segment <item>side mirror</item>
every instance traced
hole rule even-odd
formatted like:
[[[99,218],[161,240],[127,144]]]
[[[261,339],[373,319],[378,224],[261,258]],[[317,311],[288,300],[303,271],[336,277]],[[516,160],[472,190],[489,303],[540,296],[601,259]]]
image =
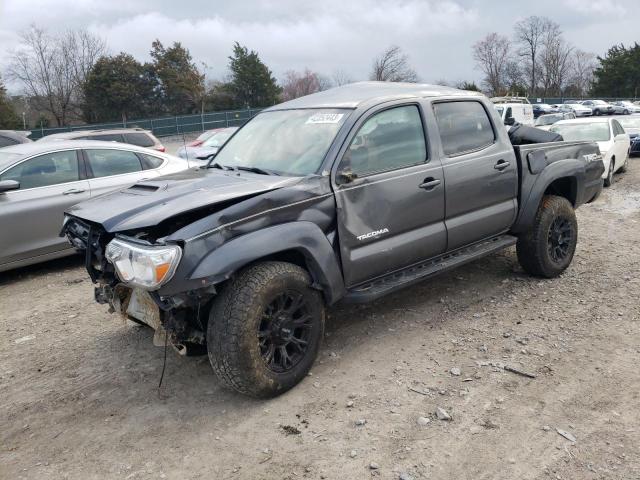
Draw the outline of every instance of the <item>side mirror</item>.
[[[346,170],[341,170],[337,172],[336,181],[337,179],[338,184],[347,184],[352,182],[357,178],[357,174],[351,171],[352,170],[348,170],[344,169]]]
[[[9,191],[16,190],[20,188],[20,182],[19,182],[15,180],[3,180],[5,181],[0,181],[0,193],[3,193]]]
[[[504,119],[504,125],[511,126],[513,126],[515,123],[515,118],[513,117],[509,117]]]

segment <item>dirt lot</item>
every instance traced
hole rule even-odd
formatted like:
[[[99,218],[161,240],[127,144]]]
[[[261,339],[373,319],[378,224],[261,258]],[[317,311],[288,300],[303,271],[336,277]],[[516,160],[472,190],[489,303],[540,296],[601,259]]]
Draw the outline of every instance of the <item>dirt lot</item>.
[[[204,357],[181,358],[169,350],[164,385],[158,389],[164,350],[151,345],[151,330],[121,321],[92,300],[92,287],[79,260],[74,258],[0,275],[0,478],[247,479],[350,479],[375,477],[387,479],[640,479],[640,277],[640,160],[632,159],[629,171],[595,203],[579,209],[580,241],[573,265],[559,280],[543,281],[523,275],[512,249],[366,306],[340,306],[331,310],[326,340],[311,376],[295,389],[271,401],[252,401],[221,388]],[[537,375],[532,379],[502,369],[505,364]],[[437,407],[447,410],[453,420],[439,420],[435,414]],[[556,428],[575,436],[575,443],[560,435]]]

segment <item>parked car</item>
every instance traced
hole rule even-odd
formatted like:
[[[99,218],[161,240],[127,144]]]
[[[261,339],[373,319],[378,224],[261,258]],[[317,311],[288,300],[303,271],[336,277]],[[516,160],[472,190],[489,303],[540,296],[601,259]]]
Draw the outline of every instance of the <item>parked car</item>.
[[[162,174],[178,172],[187,168],[187,162],[180,158],[133,146],[99,141],[61,141],[33,142],[0,149],[0,223],[2,230],[0,237],[0,272],[71,254],[75,251],[65,239],[59,236],[64,210],[76,203],[133,184],[139,180],[156,177]]]
[[[608,103],[601,100],[585,100],[580,103],[592,109],[592,114],[597,116],[607,114],[614,114],[615,110],[613,106]]]
[[[128,144],[148,148],[162,152],[166,151],[162,143],[149,131],[139,128],[123,128],[121,129],[83,130],[53,134],[41,138],[37,141],[68,140],[93,140],[108,141]]]
[[[567,113],[569,112],[573,113],[577,117],[592,116],[592,110],[590,107],[576,103],[565,103],[558,106],[559,111],[563,113]]]
[[[534,119],[542,115],[552,113],[558,113],[559,109],[555,106],[547,104],[542,103],[538,104],[532,104]]]
[[[631,144],[629,152],[630,156],[640,155],[640,115],[629,115],[631,116],[617,117],[616,118],[622,126],[627,134],[629,135]]]
[[[610,186],[613,181],[613,175],[618,172],[625,172],[628,163],[630,143],[630,138],[616,118],[599,119],[589,118],[587,119],[563,120],[551,126],[550,131],[559,134],[567,141],[594,141],[598,143],[605,168],[603,175],[605,186]]]
[[[534,119],[532,106],[526,97],[494,97],[490,99],[494,106],[494,107],[501,117],[503,124],[507,126],[511,126],[516,124],[533,125]]]
[[[640,106],[636,105],[629,101],[617,101],[611,103],[614,108],[614,113],[619,114],[628,115],[634,113],[640,113]]]
[[[202,160],[206,160],[213,155],[215,155],[224,144],[233,134],[239,127],[229,127],[214,130],[211,136],[204,141],[200,146],[191,146],[187,145],[178,149],[177,154],[180,157],[190,160],[194,160],[198,159]]]
[[[200,146],[206,140],[214,134],[218,129],[210,129],[212,130],[207,130],[202,133],[193,141],[187,144],[187,146],[194,147]]]
[[[547,114],[539,116],[536,120],[534,126],[541,129],[545,130],[549,130],[550,126],[561,120],[570,119],[576,119],[575,113],[569,112],[567,113],[559,113]]]
[[[570,265],[578,237],[574,208],[595,198],[602,189],[603,164],[596,143],[552,143],[513,146],[498,112],[483,94],[430,85],[362,81],[271,106],[254,117],[230,139],[207,167],[140,183],[130,189],[85,202],[68,210],[64,231],[74,246],[85,249],[89,275],[97,283],[95,298],[118,313],[156,327],[158,344],[167,341],[182,351],[206,346],[214,372],[232,389],[257,397],[271,397],[290,389],[308,374],[323,338],[325,307],[339,301],[365,302],[515,244],[521,266],[532,275],[555,278]],[[511,129],[525,142],[527,129],[539,137],[557,137],[532,127],[521,126]]]
[[[4,130],[0,130],[0,148],[23,143],[29,143],[33,141],[27,137],[32,132],[24,131]]]

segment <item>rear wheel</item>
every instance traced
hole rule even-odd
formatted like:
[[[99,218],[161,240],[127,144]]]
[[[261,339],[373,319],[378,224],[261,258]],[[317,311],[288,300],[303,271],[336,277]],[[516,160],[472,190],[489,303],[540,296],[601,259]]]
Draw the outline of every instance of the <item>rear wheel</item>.
[[[543,197],[531,229],[519,237],[516,248],[519,262],[525,271],[533,275],[550,278],[560,275],[571,263],[577,243],[578,227],[573,207],[567,199],[559,196],[548,195]]]
[[[594,110],[594,115],[598,116],[602,114],[601,113],[599,109],[595,109],[597,110]]]
[[[629,110],[625,109],[623,112],[624,115],[626,115],[630,114]]]
[[[241,393],[256,397],[273,397],[286,391],[301,381],[309,371],[318,353],[324,330],[324,303],[321,293],[311,287],[311,280],[307,272],[298,266],[283,262],[264,262],[250,267],[243,271],[224,288],[212,307],[207,330],[207,342],[210,361],[214,371],[225,384]]]
[[[609,167],[607,174],[607,176],[604,181],[604,186],[607,187],[611,186],[613,182],[614,171],[615,167],[615,158],[612,158],[610,162]]]

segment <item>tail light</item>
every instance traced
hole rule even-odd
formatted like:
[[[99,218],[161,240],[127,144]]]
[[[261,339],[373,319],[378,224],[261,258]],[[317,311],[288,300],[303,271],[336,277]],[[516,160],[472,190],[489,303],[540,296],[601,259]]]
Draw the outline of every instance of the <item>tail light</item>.
[[[187,144],[187,146],[193,147],[197,147],[202,145],[203,143],[203,141],[201,140],[196,140]]]
[[[160,146],[155,146],[154,149],[160,152],[165,152],[166,150],[164,146],[162,145],[158,145]]]

